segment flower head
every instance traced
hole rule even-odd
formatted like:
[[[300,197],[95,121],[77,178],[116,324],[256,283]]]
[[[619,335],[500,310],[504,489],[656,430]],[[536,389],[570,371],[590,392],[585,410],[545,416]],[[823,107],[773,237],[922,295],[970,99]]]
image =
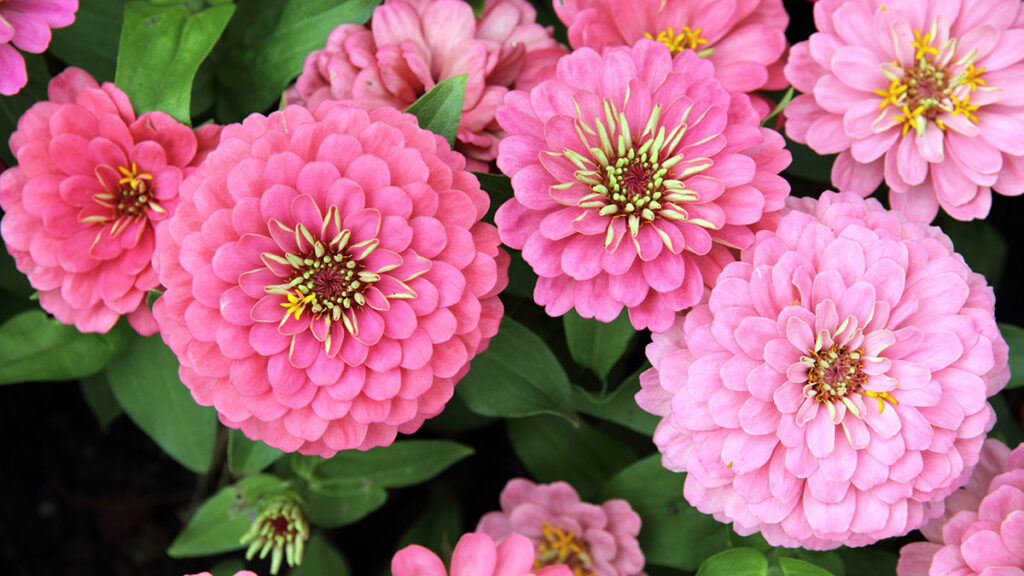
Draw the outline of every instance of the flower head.
[[[452,556],[450,573],[454,576],[462,575],[483,576],[573,576],[565,566],[554,566],[533,570],[534,548],[528,539],[518,534],[512,534],[502,540],[496,545],[489,535],[478,533],[467,533],[462,536],[457,543]],[[396,553],[392,561],[392,576],[448,576],[449,572],[439,557],[428,549],[418,545],[410,545]]]
[[[778,174],[790,161],[780,134],[758,127],[758,118],[745,95],[728,93],[714,77],[712,66],[689,51],[673,56],[663,44],[643,39],[636,46],[609,48],[601,55],[585,47],[559,61],[556,77],[537,86],[531,92],[515,91],[508,96],[496,117],[509,136],[501,142],[498,165],[512,180],[515,196],[498,209],[495,218],[503,243],[523,251],[523,257],[540,277],[533,297],[553,316],[575,308],[580,315],[611,322],[625,306],[636,329],[667,330],[677,311],[695,304],[725,263],[735,259],[729,248],[748,246],[753,240],[752,226],[766,214],[781,209],[790,187]]]
[[[499,139],[503,135],[494,120],[494,114],[508,88],[530,88],[550,73],[556,60],[566,52],[551,36],[551,30],[538,25],[534,8],[524,0],[487,0],[482,18],[476,19],[470,6],[462,0],[388,0],[376,9],[368,27],[347,24],[339,26],[330,34],[325,48],[310,53],[294,88],[286,93],[288,103],[306,103],[313,108],[324,99],[350,99],[367,108],[389,105],[403,110],[442,80],[468,73],[464,104],[455,148],[466,154],[472,169],[486,170],[486,164],[495,158]]]
[[[995,324],[992,291],[981,276],[970,271],[940,229],[909,221],[855,195],[826,192],[820,199],[792,200],[776,231],[759,231],[756,243],[725,269],[707,299],[663,334],[656,334],[647,351],[654,367],[643,374],[637,401],[645,410],[663,417],[654,436],[667,468],[687,472],[684,493],[689,502],[745,535],[760,530],[770,544],[818,549],[865,545],[886,537],[902,535],[942,512],[941,501],[963,483],[977,462],[984,436],[994,422],[994,412],[986,401],[1009,381],[1008,349]]]
[[[313,112],[295,105],[268,116],[252,115],[241,124],[225,127],[219,146],[182,186],[182,206],[159,237],[158,266],[165,293],[153,306],[162,335],[181,361],[180,376],[200,404],[216,406],[223,423],[282,450],[329,456],[339,450],[391,444],[397,432],[410,433],[443,408],[474,355],[483,350],[497,330],[503,309],[497,294],[507,283],[508,255],[499,249],[495,227],[480,222],[490,203],[458,154],[440,137],[419,128],[414,117],[386,107],[367,112],[350,103],[328,102]]]
[[[291,567],[301,565],[305,542],[310,537],[310,529],[302,506],[294,499],[287,495],[278,495],[260,502],[258,514],[247,532],[240,540],[241,545],[248,544],[245,560],[250,560],[258,554],[260,559],[266,558],[268,554],[272,554],[270,574],[277,575],[283,559]]]
[[[986,217],[990,209],[992,189],[1008,196],[1024,192],[1024,141],[1019,136],[1024,129],[1024,92],[1018,80],[1024,72],[1024,55],[1015,39],[1024,33],[1024,9],[1018,0],[942,1],[822,0],[813,7],[818,32],[792,48],[784,73],[801,93],[785,110],[787,134],[822,154],[839,153],[831,173],[834,185],[868,196],[884,179],[889,188],[889,203],[912,219],[930,222],[940,208],[960,221]]]
[[[18,93],[27,83],[27,73],[24,58],[17,50],[39,54],[46,50],[51,40],[51,29],[66,27],[73,23],[78,9],[78,0],[50,0],[46,2],[40,2],[36,0],[1,0],[0,5],[0,94],[8,96]]]
[[[203,128],[197,133],[162,112],[148,112],[137,117],[124,93],[110,83],[99,85],[84,71],[70,67],[49,82],[49,100],[36,104],[23,115],[9,143],[19,163],[0,175],[0,205],[6,213],[0,226],[7,248],[39,294],[40,305],[59,320],[84,332],[107,332],[123,314],[141,334],[152,334],[157,328],[145,301],[146,293],[159,285],[152,263],[156,230],[176,209],[181,178],[191,172],[206,152],[199,147],[216,139],[218,127]]]
[[[501,510],[484,514],[477,527],[477,531],[489,535],[499,541],[512,535],[522,535],[531,539],[536,548],[535,565],[537,567],[568,565],[574,576],[631,576],[642,574],[644,557],[637,540],[640,528],[640,518],[625,500],[617,499],[598,505],[582,502],[573,487],[563,481],[541,486],[520,477],[509,481],[500,496]]]

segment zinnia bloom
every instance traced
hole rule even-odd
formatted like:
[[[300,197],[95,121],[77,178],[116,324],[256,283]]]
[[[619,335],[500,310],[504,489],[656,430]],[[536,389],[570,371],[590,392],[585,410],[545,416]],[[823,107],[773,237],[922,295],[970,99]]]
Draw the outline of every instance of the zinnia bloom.
[[[74,22],[79,0],[48,0],[44,2],[37,0],[0,0],[0,94],[8,96],[18,93],[27,83],[27,73],[24,59],[17,49],[32,53],[43,53],[48,47],[51,40],[51,29],[67,27]]]
[[[419,128],[414,116],[387,107],[367,112],[352,104],[330,101],[313,112],[295,105],[267,117],[253,114],[242,123],[225,127],[220,145],[182,186],[182,206],[159,234],[158,269],[166,291],[153,307],[164,339],[181,360],[180,376],[199,404],[215,406],[223,423],[282,450],[330,456],[339,450],[391,444],[397,432],[410,433],[442,410],[473,356],[484,349],[498,328],[503,309],[497,294],[507,283],[508,255],[499,249],[495,227],[481,222],[490,200],[443,138]]]
[[[979,465],[965,489],[959,490],[947,500],[947,512],[921,529],[928,541],[909,544],[901,548],[897,571],[898,576],[979,576],[1020,574],[1024,569],[1024,458],[1024,445],[1020,445],[1012,451],[998,440],[988,439],[985,444]]]
[[[653,436],[668,469],[687,472],[684,495],[691,504],[745,535],[760,530],[769,544],[816,549],[866,545],[883,538],[902,535],[942,512],[942,500],[966,481],[996,416],[986,401],[1009,381],[1008,348],[998,331],[993,314],[994,295],[981,276],[970,271],[940,229],[911,221],[855,194],[824,193],[821,199],[793,199],[776,232],[759,231],[757,242],[723,272],[707,298],[646,349],[654,367],[643,374],[637,400],[642,408],[663,418]]]
[[[746,248],[753,240],[752,225],[783,206],[790,187],[778,174],[791,160],[780,134],[762,128],[746,94],[730,94],[715,78],[712,65],[689,50],[673,57],[663,44],[643,39],[633,47],[609,47],[602,55],[585,47],[558,61],[556,76],[531,90],[510,92],[496,117],[509,136],[501,142],[497,166],[510,177],[515,194],[494,216],[504,243],[521,251],[539,277],[533,297],[554,317],[574,308],[579,315],[609,322],[627,307],[633,327],[664,331],[671,325],[676,312],[697,303],[706,284],[713,283],[723,265],[735,259],[730,247]]]
[[[332,32],[324,49],[311,52],[294,89],[286,93],[287,103],[306,103],[313,108],[325,98],[352,99],[367,108],[389,105],[403,110],[442,80],[468,73],[462,116],[457,136],[456,149],[466,154],[472,169],[486,170],[486,164],[496,157],[498,141],[503,134],[494,120],[494,112],[511,86],[527,90],[552,72],[555,61],[567,51],[551,37],[551,30],[538,25],[534,8],[524,0],[487,0],[482,18],[477,21],[470,6],[462,0],[388,0],[375,9],[369,28],[351,24],[341,25]]]
[[[519,478],[510,480],[500,495],[501,510],[484,514],[477,527],[477,531],[489,535],[499,541],[520,534],[531,539],[536,548],[536,566],[564,565],[570,567],[574,576],[634,576],[642,573],[645,561],[637,540],[641,525],[641,519],[625,500],[619,499],[610,500],[600,505],[581,502],[577,492],[566,482],[538,485],[526,479]]]
[[[533,572],[534,549],[530,541],[526,538],[517,534],[512,534],[498,545],[486,534],[468,533],[461,537],[455,547],[452,557],[450,575],[455,576],[526,576],[532,574],[539,576],[573,576],[565,566],[555,566],[543,568]],[[410,545],[396,553],[392,561],[392,576],[448,576],[449,572],[439,557],[428,549],[418,545]]]
[[[73,324],[82,332],[107,332],[123,314],[138,332],[148,335],[156,331],[156,325],[145,301],[147,293],[159,285],[152,262],[155,243],[155,228],[175,211],[181,181],[207,153],[199,145],[214,143],[219,127],[204,127],[198,134],[163,112],[149,112],[136,117],[127,96],[111,83],[98,84],[87,72],[70,67],[49,82],[49,100],[37,103],[22,116],[9,144],[19,163],[0,175],[0,205],[6,213],[2,222],[3,238],[18,267],[39,292],[40,306],[65,324]]]
[[[785,110],[787,135],[823,154],[839,153],[831,173],[835,187],[868,195],[884,180],[888,186],[890,205],[915,220],[931,221],[940,207],[957,220],[984,218],[990,210],[992,189],[1004,195],[1019,195],[1024,189],[1024,99],[1024,9],[1020,0],[940,0],[822,0],[813,7],[818,32],[792,48],[785,72],[789,81],[804,94],[794,99]]]

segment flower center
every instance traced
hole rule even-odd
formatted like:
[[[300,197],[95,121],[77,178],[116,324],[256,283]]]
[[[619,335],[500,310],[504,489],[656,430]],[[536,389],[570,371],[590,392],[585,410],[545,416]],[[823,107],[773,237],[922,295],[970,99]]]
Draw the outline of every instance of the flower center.
[[[587,543],[577,538],[573,532],[568,532],[544,522],[542,532],[542,539],[538,546],[534,565],[536,570],[553,565],[564,565],[569,567],[575,576],[596,576],[591,568],[591,561]]]
[[[708,40],[701,36],[702,28],[691,29],[689,26],[683,26],[681,32],[677,34],[672,26],[660,31],[655,37],[648,33],[644,33],[647,38],[660,42],[666,45],[674,55],[686,49],[697,50],[700,45],[708,44]],[[713,49],[708,49],[700,52],[699,55],[703,57],[709,55]]]
[[[154,219],[161,219],[166,216],[166,210],[153,198],[153,175],[139,171],[136,163],[132,162],[130,167],[118,166],[116,176],[108,176],[105,180],[98,171],[97,176],[106,191],[94,196],[94,201],[102,207],[101,213],[91,212],[79,218],[84,222],[97,222],[103,224],[114,220],[110,233],[111,237],[116,237],[123,232],[128,225],[149,215]],[[108,166],[101,166],[107,174],[114,175],[113,169]],[[114,177],[119,179],[114,183]]]
[[[258,554],[261,559],[272,553],[271,574],[277,574],[283,559],[290,567],[301,564],[304,548],[304,542],[309,538],[310,529],[301,506],[287,496],[278,496],[262,504],[259,514],[246,533],[240,540],[240,544],[249,544],[245,559],[250,560]]]
[[[813,389],[814,399],[819,402],[840,401],[852,392],[861,392],[867,376],[863,371],[861,361],[863,349],[850,350],[834,342],[830,348],[818,351],[810,350],[808,355],[802,358],[809,366],[808,383],[805,387],[805,396]]]

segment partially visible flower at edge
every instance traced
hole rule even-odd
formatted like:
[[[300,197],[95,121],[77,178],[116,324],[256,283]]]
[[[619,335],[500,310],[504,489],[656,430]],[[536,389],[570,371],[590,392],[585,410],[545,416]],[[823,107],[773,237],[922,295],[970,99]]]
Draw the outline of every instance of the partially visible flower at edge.
[[[533,571],[534,547],[527,538],[514,533],[497,544],[489,535],[477,533],[467,533],[460,538],[453,552],[450,572],[439,557],[428,549],[418,545],[410,545],[396,553],[391,564],[392,576],[487,576],[525,576],[533,574],[537,576],[574,576],[566,566],[552,566]]]
[[[258,555],[261,560],[271,555],[271,574],[276,576],[283,561],[290,567],[301,565],[306,541],[310,535],[310,529],[303,507],[297,499],[285,494],[280,494],[257,502],[258,512],[249,529],[240,539],[240,543],[248,546],[245,556],[248,561]]]
[[[0,4],[0,94],[8,96],[18,93],[28,82],[25,60],[18,50],[39,54],[48,49],[51,39],[51,29],[67,27],[73,23],[78,9],[78,0],[50,0],[43,2],[36,0],[2,0]]]

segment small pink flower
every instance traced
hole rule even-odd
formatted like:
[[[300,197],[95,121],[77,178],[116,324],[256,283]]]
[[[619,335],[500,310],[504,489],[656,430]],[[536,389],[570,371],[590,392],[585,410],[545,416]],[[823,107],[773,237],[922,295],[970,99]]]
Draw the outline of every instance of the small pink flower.
[[[477,527],[477,531],[489,535],[499,541],[520,535],[530,538],[536,547],[536,566],[564,565],[570,567],[575,576],[633,576],[642,574],[645,561],[637,540],[641,524],[640,518],[625,500],[618,499],[610,500],[600,505],[582,502],[573,487],[563,481],[539,486],[526,479],[519,478],[510,480],[500,495],[501,510],[484,514]]]
[[[0,0],[0,94],[8,96],[18,93],[27,83],[27,73],[24,59],[17,49],[27,52],[39,54],[46,50],[51,40],[51,29],[67,27],[74,22],[79,0]]]
[[[332,32],[324,49],[310,53],[295,86],[285,94],[287,103],[305,103],[312,108],[325,99],[350,99],[367,108],[389,105],[403,110],[442,80],[469,73],[461,121],[457,135],[456,149],[466,154],[472,169],[486,171],[486,164],[496,157],[498,141],[503,134],[494,120],[494,113],[510,87],[528,89],[550,74],[556,60],[567,52],[551,36],[551,31],[535,23],[535,9],[526,0],[487,0],[483,17],[477,21],[470,6],[462,0],[388,0],[375,10],[368,27],[347,24],[338,27]]]
[[[199,404],[215,406],[226,425],[283,450],[330,456],[339,450],[389,445],[399,431],[410,434],[442,409],[474,357],[496,332],[504,309],[497,295],[507,282],[508,255],[499,248],[496,228],[481,222],[490,200],[464,166],[464,159],[440,137],[419,128],[414,117],[387,107],[367,112],[350,103],[325,102],[314,112],[295,105],[266,117],[257,114],[224,129],[219,146],[182,186],[182,205],[159,234],[158,269],[166,291],[153,307],[164,339],[181,360],[180,376]]]
[[[638,404],[662,418],[654,437],[668,469],[687,472],[684,494],[689,502],[745,535],[760,530],[770,544],[821,549],[869,544],[883,538],[902,535],[942,512],[942,500],[967,480],[996,416],[986,401],[1009,381],[1008,348],[998,331],[993,314],[994,296],[983,277],[970,271],[940,229],[911,221],[855,194],[824,193],[820,200],[793,198],[776,231],[759,231],[756,243],[725,269],[707,298],[664,334],[656,334],[647,351],[654,367],[642,375]]]
[[[0,175],[0,204],[6,213],[2,222],[3,238],[18,267],[39,292],[40,305],[59,320],[84,332],[107,332],[123,314],[138,332],[149,335],[157,328],[145,301],[146,294],[159,285],[152,263],[156,229],[177,207],[179,184],[205,153],[199,143],[212,144],[220,128],[207,126],[195,133],[163,112],[149,112],[136,117],[126,95],[109,82],[101,86],[84,71],[70,67],[49,82],[49,100],[37,103],[24,114],[9,142],[19,164]]]
[[[676,312],[697,303],[706,284],[712,284],[723,266],[736,258],[729,249],[747,247],[753,240],[752,226],[766,215],[782,208],[790,187],[778,174],[791,160],[780,134],[762,128],[746,94],[729,94],[715,78],[712,65],[689,51],[673,56],[663,44],[643,39],[633,47],[610,47],[601,55],[585,47],[558,61],[556,77],[527,92],[510,92],[496,117],[509,136],[501,142],[498,165],[512,180],[515,196],[499,208],[495,217],[503,243],[521,251],[539,277],[533,297],[554,317],[573,309],[582,316],[610,322],[626,307],[634,328],[664,331],[671,325]]]
[[[1024,445],[1020,445],[1012,451],[998,440],[988,439],[985,445],[978,468],[965,489],[956,491],[947,501],[947,512],[921,529],[929,541],[905,545],[901,550],[897,570],[898,576],[991,576],[1019,574],[1024,570]]]
[[[831,172],[835,187],[868,195],[885,179],[891,206],[915,220],[932,221],[940,207],[957,220],[984,218],[990,211],[992,190],[1005,195],[1020,195],[1024,189],[1024,59],[1024,9],[1020,0],[907,0],[899,3],[876,0],[822,0],[813,7],[818,32],[792,48],[784,73],[801,93],[785,110],[787,135],[822,154],[839,153]]]
[[[534,574],[538,576],[574,576],[565,566],[546,567],[533,572],[534,560],[534,547],[528,539],[517,534],[512,534],[498,545],[487,534],[467,533],[460,538],[453,552],[451,563],[451,576],[526,576]],[[391,564],[392,576],[448,576],[449,572],[439,557],[428,549],[418,545],[410,545],[396,553]]]

